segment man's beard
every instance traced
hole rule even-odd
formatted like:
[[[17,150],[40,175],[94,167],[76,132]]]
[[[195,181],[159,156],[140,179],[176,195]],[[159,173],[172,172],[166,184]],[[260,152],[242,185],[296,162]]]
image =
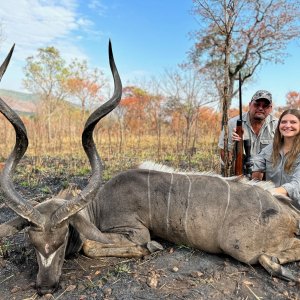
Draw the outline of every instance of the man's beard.
[[[265,115],[258,115],[260,116],[254,115],[253,119],[256,121],[264,121],[266,117]]]

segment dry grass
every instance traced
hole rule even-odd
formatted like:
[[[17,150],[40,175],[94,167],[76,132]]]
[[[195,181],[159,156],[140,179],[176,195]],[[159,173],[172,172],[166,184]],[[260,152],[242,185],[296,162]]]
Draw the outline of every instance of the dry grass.
[[[215,140],[207,138],[200,141],[193,150],[186,153],[181,147],[178,147],[178,143],[175,137],[166,136],[161,139],[161,145],[159,153],[157,142],[154,136],[144,136],[142,140],[138,145],[136,137],[132,136],[125,141],[120,152],[119,141],[115,138],[108,139],[105,135],[100,138],[96,136],[97,146],[99,152],[105,166],[104,179],[108,179],[114,174],[120,171],[137,167],[142,161],[149,160],[168,165],[178,169],[185,170],[204,171],[213,170],[219,173],[219,161],[217,145]],[[30,164],[28,168],[43,170],[49,166],[49,158],[59,158],[63,160],[64,167],[58,161],[55,167],[58,171],[62,168],[67,168],[71,174],[80,174],[84,175],[89,172],[90,168],[89,164],[79,140],[72,143],[67,139],[55,143],[58,147],[52,144],[40,143],[33,145],[29,144],[26,156],[30,158]],[[10,141],[7,145],[0,144],[0,160],[7,158],[14,144]]]

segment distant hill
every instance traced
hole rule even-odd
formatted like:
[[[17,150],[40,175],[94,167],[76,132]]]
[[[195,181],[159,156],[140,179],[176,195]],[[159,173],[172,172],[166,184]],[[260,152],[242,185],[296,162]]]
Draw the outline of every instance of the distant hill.
[[[31,115],[35,114],[37,110],[37,104],[39,103],[40,99],[38,95],[36,94],[25,93],[16,91],[1,89],[0,90],[0,97],[14,110],[18,113],[20,114]],[[62,101],[66,103],[65,104],[74,109],[80,109],[80,105],[79,105],[75,103],[63,100]]]
[[[9,106],[17,112],[19,113],[28,114],[34,114],[36,111],[36,105],[39,101],[39,99],[37,95],[28,93],[24,93],[10,90],[0,89],[0,97],[4,99]]]

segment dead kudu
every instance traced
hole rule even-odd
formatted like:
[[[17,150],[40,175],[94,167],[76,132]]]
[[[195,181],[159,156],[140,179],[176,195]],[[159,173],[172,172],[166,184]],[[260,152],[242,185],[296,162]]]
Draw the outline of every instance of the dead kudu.
[[[2,189],[6,197],[6,203],[21,217],[0,225],[0,237],[12,234],[27,226],[30,239],[36,250],[39,267],[37,278],[37,288],[40,294],[54,291],[57,287],[65,254],[77,252],[81,249],[87,256],[94,257],[110,256],[129,257],[141,257],[161,246],[152,240],[149,233],[175,243],[186,244],[213,253],[225,253],[244,263],[251,264],[260,263],[270,273],[288,280],[300,282],[300,278],[293,275],[280,264],[300,260],[300,249],[299,230],[300,212],[289,198],[271,195],[262,185],[244,180],[228,178],[205,174],[180,173],[164,167],[158,170],[146,164],[139,169],[124,171],[101,187],[101,164],[92,137],[94,127],[99,120],[117,106],[121,97],[121,83],[110,51],[110,61],[115,83],[115,92],[113,97],[91,115],[86,124],[82,139],[84,148],[90,161],[93,173],[88,185],[80,194],[71,200],[51,199],[33,207],[21,198],[14,189],[11,176],[17,164],[22,157],[27,147],[27,137],[23,123],[13,111],[0,100],[0,110],[13,125],[16,131],[16,145],[5,166],[1,180]]]

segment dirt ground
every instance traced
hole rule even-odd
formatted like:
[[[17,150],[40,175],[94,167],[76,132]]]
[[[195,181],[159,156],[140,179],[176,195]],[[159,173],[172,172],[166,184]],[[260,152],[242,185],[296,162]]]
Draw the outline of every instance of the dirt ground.
[[[159,240],[164,246],[164,250],[145,257],[141,259],[107,258],[99,259],[90,259],[81,254],[66,259],[63,267],[60,289],[52,295],[38,296],[35,289],[35,279],[37,272],[37,265],[34,250],[27,239],[26,232],[22,232],[12,237],[4,238],[0,241],[0,299],[32,300],[37,299],[129,299],[238,299],[254,299],[300,299],[300,285],[272,277],[259,265],[251,266],[243,264],[227,256],[210,254],[183,246],[174,245],[167,242]],[[85,185],[87,179],[83,176],[68,176],[64,174],[40,173],[37,187],[29,187],[24,184],[24,179],[27,175],[21,172],[17,177],[16,182],[18,189],[27,199],[38,198],[42,200],[58,192],[63,186],[66,181],[75,183],[81,187]],[[4,205],[0,195],[0,224],[13,217],[11,210]],[[300,262],[287,264],[287,268],[300,276]]]

